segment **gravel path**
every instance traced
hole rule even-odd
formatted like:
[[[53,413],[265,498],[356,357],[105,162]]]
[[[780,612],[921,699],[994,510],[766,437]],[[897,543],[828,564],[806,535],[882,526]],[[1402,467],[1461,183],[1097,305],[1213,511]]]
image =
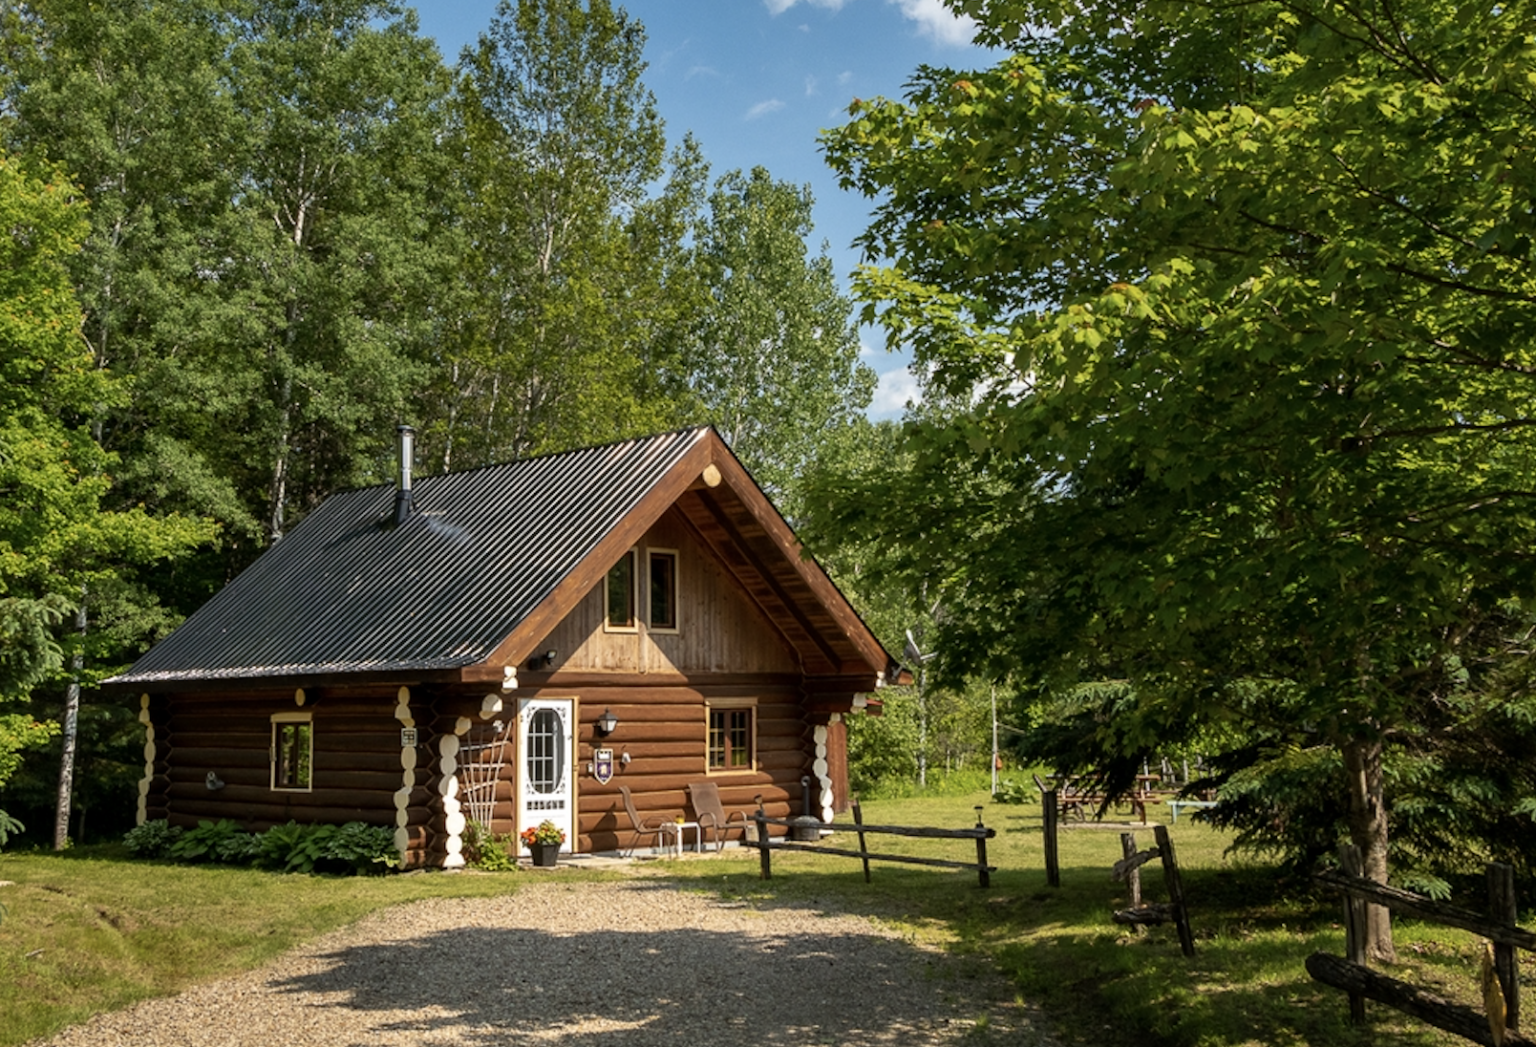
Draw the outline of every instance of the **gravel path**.
[[[1005,982],[982,964],[912,944],[868,919],[789,907],[724,903],[653,881],[566,883],[551,879],[504,898],[428,900],[381,912],[281,957],[264,968],[92,1019],[45,1043],[60,1047],[218,1047],[286,1045],[575,1045],[581,1047],[934,1044],[1050,1046]]]

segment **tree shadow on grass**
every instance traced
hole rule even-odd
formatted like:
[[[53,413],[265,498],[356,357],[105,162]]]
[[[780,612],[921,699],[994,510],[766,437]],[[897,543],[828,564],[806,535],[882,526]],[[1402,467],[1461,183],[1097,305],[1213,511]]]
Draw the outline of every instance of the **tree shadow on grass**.
[[[320,955],[324,970],[273,980],[270,986],[283,994],[320,994],[302,1003],[351,1013],[337,1024],[363,1043],[446,1042],[468,1045],[568,1044],[583,1047],[845,1044],[850,1045],[1031,1043],[1021,1014],[1007,995],[988,999],[957,972],[970,965],[897,939],[836,929],[776,931],[771,913],[749,932],[708,930],[692,926],[646,931],[611,929],[565,931],[517,926],[480,926],[430,930],[419,937],[393,943],[346,945]],[[644,906],[643,891],[673,889],[664,883],[633,884],[622,905]],[[315,1027],[325,1034],[323,1011]]]
[[[1145,1047],[1266,1043],[1278,1045],[1393,1043],[1404,1047],[1443,1042],[1437,1033],[1380,1011],[1374,1031],[1350,1027],[1344,995],[1311,980],[1302,969],[1305,956],[1316,949],[1342,952],[1336,899],[1323,896],[1301,881],[1279,886],[1274,870],[1257,865],[1184,869],[1183,878],[1198,948],[1195,958],[1183,958],[1171,924],[1139,935],[1111,921],[1113,911],[1128,904],[1125,885],[1111,882],[1108,869],[1118,850],[1118,836],[1106,835],[1104,862],[1063,864],[1061,888],[1049,888],[1042,868],[1005,868],[993,874],[991,889],[979,889],[973,876],[877,864],[871,884],[866,885],[855,861],[836,867],[775,861],[773,880],[757,881],[755,867],[724,875],[678,879],[724,898],[744,898],[765,911],[783,905],[884,917],[931,929],[955,952],[989,960],[1032,1003],[1042,1006],[1062,1044],[1140,1043]],[[1167,899],[1161,867],[1155,862],[1143,868],[1143,895],[1149,902]]]

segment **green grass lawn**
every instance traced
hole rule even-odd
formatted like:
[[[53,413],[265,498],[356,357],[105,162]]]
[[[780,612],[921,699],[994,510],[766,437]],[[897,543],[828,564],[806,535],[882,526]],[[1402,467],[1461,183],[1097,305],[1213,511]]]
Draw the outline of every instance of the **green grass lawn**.
[[[989,844],[989,863],[998,866],[989,889],[980,889],[974,874],[875,862],[868,886],[856,860],[776,852],[773,880],[759,881],[756,852],[740,852],[728,862],[683,862],[675,875],[697,888],[759,903],[808,903],[868,914],[949,949],[985,956],[1017,986],[1020,997],[1045,1009],[1060,1040],[1066,1044],[1213,1045],[1436,1045],[1468,1042],[1371,1004],[1372,1026],[1365,1032],[1348,1025],[1346,995],[1310,980],[1302,965],[1313,950],[1344,954],[1340,901],[1303,883],[1281,883],[1272,866],[1224,857],[1226,837],[1182,815],[1171,831],[1188,900],[1198,955],[1184,959],[1173,926],[1151,928],[1141,935],[1111,922],[1112,911],[1127,906],[1126,887],[1111,880],[1109,867],[1122,856],[1118,829],[1072,826],[1061,835],[1061,888],[1045,883],[1040,807],[996,805],[983,793],[972,796],[867,802],[863,809],[865,823],[960,827],[974,823],[976,803],[998,835]],[[1400,961],[1391,975],[1469,1005],[1477,1003],[1478,944],[1464,932],[1399,920],[1395,928]],[[869,836],[870,849],[974,861],[974,843]],[[1143,866],[1143,899],[1166,901],[1161,865]],[[1152,829],[1137,827],[1137,848],[1153,846]],[[1481,898],[1461,902],[1480,908]],[[855,847],[850,836],[836,844]]]
[[[381,907],[428,897],[493,895],[513,892],[522,878],[516,874],[486,875],[425,874],[387,877],[335,878],[279,874],[232,868],[187,866],[131,861],[120,847],[92,847],[57,854],[0,854],[0,879],[14,883],[0,889],[0,904],[8,909],[0,930],[0,1047],[46,1035],[98,1013],[258,965],[294,945],[354,921]]]
[[[1302,963],[1316,949],[1343,954],[1339,901],[1302,883],[1281,883],[1270,866],[1224,858],[1225,837],[1184,817],[1172,828],[1196,937],[1197,957],[1184,959],[1171,926],[1136,934],[1111,922],[1111,912],[1126,905],[1125,887],[1108,876],[1121,848],[1115,829],[1072,826],[1062,834],[1060,889],[1045,885],[1039,806],[997,806],[981,795],[872,801],[863,806],[866,823],[958,827],[974,824],[976,803],[999,835],[989,845],[993,887],[980,890],[974,874],[876,862],[867,886],[856,860],[798,853],[775,853],[773,880],[760,881],[755,850],[654,864],[681,887],[770,908],[789,904],[866,914],[918,941],[985,958],[1016,985],[1020,998],[1042,1008],[1062,1043],[1189,1047],[1215,1045],[1442,1046],[1464,1042],[1372,1004],[1369,1031],[1349,1026],[1345,995],[1309,980]],[[126,861],[120,848],[88,848],[62,854],[0,854],[0,901],[9,911],[0,929],[0,1047],[42,1036],[97,1013],[260,964],[282,951],[388,905],[429,897],[507,895],[527,880],[525,874],[404,876],[340,879]],[[1398,920],[1396,938],[1401,961],[1391,974],[1470,1005],[1476,1003],[1477,942],[1460,931]],[[972,861],[974,843],[870,836],[872,849]],[[1161,869],[1155,861],[1142,869],[1146,900],[1164,900]],[[1138,846],[1152,846],[1152,832],[1137,827]],[[834,844],[853,847],[852,836],[839,836]],[[1480,897],[1459,902],[1479,909]],[[559,876],[593,876],[564,869]]]

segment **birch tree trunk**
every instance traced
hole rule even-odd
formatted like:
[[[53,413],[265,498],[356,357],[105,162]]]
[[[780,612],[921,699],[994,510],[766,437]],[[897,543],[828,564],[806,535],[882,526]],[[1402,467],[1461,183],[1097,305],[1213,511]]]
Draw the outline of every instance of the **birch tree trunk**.
[[[71,679],[66,692],[62,729],[62,748],[57,796],[53,846],[55,851],[62,851],[69,846],[69,823],[71,815],[72,790],[82,675],[84,662],[82,645],[76,649],[71,659]],[[87,633],[88,621],[86,598],[87,592],[83,589],[75,620],[76,629],[83,639]]]

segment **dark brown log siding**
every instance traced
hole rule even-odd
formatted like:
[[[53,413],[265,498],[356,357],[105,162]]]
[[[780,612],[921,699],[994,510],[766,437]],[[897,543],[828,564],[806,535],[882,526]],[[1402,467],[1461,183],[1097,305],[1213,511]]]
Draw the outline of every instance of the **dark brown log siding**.
[[[628,786],[641,817],[685,815],[691,822],[697,818],[688,801],[687,784],[707,780],[716,781],[727,809],[753,809],[755,796],[762,795],[770,814],[777,816],[800,812],[802,775],[811,773],[813,754],[812,727],[802,710],[797,691],[770,677],[760,686],[737,682],[727,687],[641,686],[528,689],[505,693],[501,720],[513,725],[519,698],[577,697],[577,850],[585,852],[628,849],[632,838],[618,786]],[[707,720],[705,690],[713,697],[754,698],[757,704],[757,767],[751,771],[708,773],[706,763]],[[518,769],[511,747],[497,790],[497,816],[491,828],[496,833],[512,832]],[[632,759],[627,766],[617,761],[612,782],[600,785],[588,770],[597,747],[613,747],[616,760],[626,751]],[[464,715],[480,724],[481,693],[439,705],[452,715]],[[619,719],[619,727],[607,738],[597,736],[595,722],[608,709]]]
[[[827,722],[826,714],[806,713],[801,692],[780,674],[737,675],[652,687],[637,683],[534,687],[498,693],[503,709],[486,712],[487,688],[411,688],[410,708],[420,737],[407,812],[407,867],[440,866],[447,855],[448,832],[442,805],[441,739],[454,735],[461,744],[492,735],[495,719],[514,737],[518,698],[576,697],[577,850],[585,852],[628,849],[632,838],[617,785],[628,785],[641,815],[698,818],[688,802],[688,783],[714,780],[728,809],[750,811],[760,794],[771,817],[801,813],[801,777],[812,773],[815,724]],[[156,769],[147,800],[147,818],[167,817],[187,828],[203,819],[232,818],[253,832],[292,820],[308,823],[359,821],[396,828],[395,794],[403,785],[396,688],[307,690],[305,707],[295,705],[292,690],[152,696],[151,713],[156,729]],[[750,698],[756,701],[756,766],[750,771],[709,773],[706,766],[707,700]],[[314,728],[313,788],[307,792],[270,789],[271,715],[310,711]],[[512,743],[499,776],[491,832],[513,833],[518,759]],[[828,733],[829,769],[840,806],[846,801],[846,762],[841,758],[843,727],[832,723]],[[616,763],[614,781],[600,786],[587,770],[599,745],[630,755],[630,764]],[[618,716],[619,727],[610,738],[598,738],[594,724],[606,709]],[[207,790],[205,777],[211,769],[226,783],[222,790]],[[470,724],[458,735],[461,718]]]
[[[293,690],[180,694],[152,697],[151,709],[165,708],[157,719],[157,768],[164,763],[163,792],[152,785],[148,817],[168,817],[173,824],[189,827],[204,819],[231,818],[253,832],[292,820],[304,823],[362,822],[395,828],[394,793],[402,787],[400,725],[394,716],[395,688],[345,692],[307,691],[305,706],[295,704]],[[277,713],[309,712],[313,726],[312,788],[307,792],[271,789],[271,717]],[[419,761],[416,787],[410,798],[409,825],[427,822],[429,795]],[[225,784],[222,789],[208,790],[205,777],[212,770]],[[163,807],[152,802],[163,795]]]

